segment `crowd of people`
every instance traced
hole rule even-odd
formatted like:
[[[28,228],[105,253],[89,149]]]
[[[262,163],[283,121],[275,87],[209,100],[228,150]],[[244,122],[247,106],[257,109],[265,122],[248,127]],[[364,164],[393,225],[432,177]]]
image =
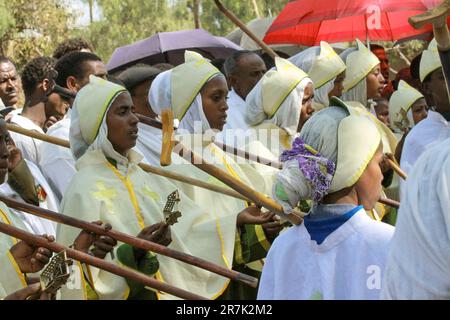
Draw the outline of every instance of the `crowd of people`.
[[[408,68],[399,71],[395,79],[389,79],[389,63],[384,47],[357,43],[339,54],[325,41],[288,58],[262,59],[258,52],[238,50],[223,61],[211,61],[194,51],[186,50],[184,63],[178,65],[138,63],[111,74],[92,46],[82,39],[71,39],[59,45],[52,57],[38,57],[29,61],[19,73],[12,59],[0,56],[0,192],[3,196],[147,240],[260,279],[257,289],[183,262],[121,242],[108,235],[101,235],[49,220],[0,203],[1,222],[118,265],[123,266],[208,299],[397,299],[450,298],[450,214],[449,173],[450,104],[446,82],[450,52],[450,37],[444,18],[433,24],[435,38]],[[176,299],[173,295],[152,289],[144,284],[83,263],[73,263],[69,280],[56,294],[47,292],[36,279],[53,255],[49,249],[0,233],[0,299]],[[173,141],[166,141],[161,127],[148,125],[142,118],[161,123],[166,112],[173,114],[176,138],[206,162],[280,205],[284,213],[301,215],[302,222],[296,226],[257,203],[144,171],[139,164],[161,167],[163,154]],[[174,151],[165,170],[222,187],[227,184]],[[164,212],[167,197],[177,190],[181,215],[177,223],[168,223]],[[9,124],[70,142],[70,149],[6,128]],[[240,150],[270,162],[246,160],[228,150]],[[400,178],[389,163],[396,160],[408,179]],[[381,197],[400,201],[399,210],[380,202]]]

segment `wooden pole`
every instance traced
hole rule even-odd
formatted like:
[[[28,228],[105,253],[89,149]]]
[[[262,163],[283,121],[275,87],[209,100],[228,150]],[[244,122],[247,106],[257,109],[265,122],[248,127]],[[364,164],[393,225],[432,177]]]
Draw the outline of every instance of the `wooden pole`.
[[[220,148],[225,152],[232,154],[235,156],[264,165],[272,167],[278,169],[282,169],[282,164],[277,161],[273,161],[266,158],[251,154],[249,152],[242,150],[236,148],[222,143],[217,141],[212,142]]]
[[[7,234],[12,237],[22,240],[37,247],[43,247],[55,252],[66,251],[68,257],[81,262],[109,272],[125,278],[140,282],[151,288],[168,293],[183,299],[192,300],[207,300],[206,298],[154,279],[144,274],[129,268],[123,268],[113,263],[94,257],[82,252],[59,244],[55,242],[50,242],[45,238],[37,236],[7,224],[0,222],[0,232]]]
[[[244,283],[255,288],[257,287],[258,279],[239,272],[225,268],[197,257],[178,251],[169,248],[150,241],[142,239],[114,230],[106,230],[101,226],[71,217],[45,209],[11,199],[0,195],[0,200],[10,207],[22,211],[53,221],[91,232],[101,235],[106,235],[119,241],[144,250],[153,252],[176,259],[181,261],[220,275],[230,279]]]
[[[297,225],[302,222],[302,217],[296,213],[285,214],[281,205],[272,199],[258,192],[240,181],[221,169],[207,162],[191,150],[188,149],[179,141],[174,151],[198,168],[221,181],[233,189],[251,200],[255,203],[288,220],[293,224]]]
[[[397,210],[400,206],[400,202],[391,199],[385,198],[380,198],[378,202],[384,204],[393,208],[397,208]]]
[[[387,154],[387,161],[392,169],[404,180],[406,180],[407,179],[407,175],[400,167],[392,154]]]
[[[236,17],[233,13],[223,6],[223,4],[218,0],[214,0],[215,3],[219,10],[225,15],[237,26],[245,33],[254,41],[270,56],[274,59],[278,56],[274,51],[248,29],[246,25]]]
[[[239,199],[246,201],[250,201],[249,199],[238,193],[233,190],[208,183],[192,178],[191,178],[159,168],[155,167],[142,163],[138,164],[144,171],[163,176],[170,179],[179,181],[188,184],[196,186],[207,189],[211,191],[223,194]],[[12,124],[7,124],[7,129],[10,131],[25,135],[29,137],[44,141],[50,143],[67,148],[71,148],[70,147],[69,141],[61,139],[37,132],[37,131],[28,130]]]
[[[156,174],[165,177],[169,179],[175,180],[209,190],[215,192],[223,194],[242,200],[249,202],[252,202],[251,198],[248,197],[233,190],[225,188],[204,182],[203,181],[187,177],[159,168],[154,167],[146,164],[140,163],[139,165],[144,171]],[[44,141],[50,143],[58,145],[63,147],[70,148],[69,141],[61,139],[37,132],[37,131],[28,130],[17,126],[18,125],[7,124],[8,130],[21,134]],[[280,209],[278,206],[275,208]]]
[[[250,153],[222,143],[220,142],[214,141],[214,145],[215,144],[224,151],[233,155],[244,158],[244,159],[256,162],[260,164],[270,166],[278,169],[282,169],[282,164],[276,161],[273,161]],[[137,114],[140,122],[155,128],[162,130],[163,124],[158,121],[143,115]],[[168,159],[167,155],[165,156],[163,162],[163,153],[162,151],[161,158],[162,163],[166,164],[168,163],[167,159]],[[166,139],[168,137],[170,133],[166,134]],[[176,130],[176,128],[173,129]]]

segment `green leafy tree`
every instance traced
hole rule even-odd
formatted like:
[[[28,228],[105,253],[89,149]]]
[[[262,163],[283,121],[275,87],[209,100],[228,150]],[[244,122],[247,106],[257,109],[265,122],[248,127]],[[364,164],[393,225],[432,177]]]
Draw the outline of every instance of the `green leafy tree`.
[[[65,1],[59,0],[9,0],[0,5],[0,53],[13,59],[19,68],[23,66],[28,61],[36,56],[49,55],[51,54],[56,44],[64,40],[69,33],[69,29],[74,19],[67,10]]]

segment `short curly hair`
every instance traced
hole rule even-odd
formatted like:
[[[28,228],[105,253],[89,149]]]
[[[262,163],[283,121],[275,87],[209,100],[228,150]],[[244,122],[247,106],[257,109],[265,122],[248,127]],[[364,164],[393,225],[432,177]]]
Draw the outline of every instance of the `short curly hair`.
[[[24,92],[26,97],[32,95],[38,85],[42,81],[47,78],[51,70],[55,70],[54,68],[56,64],[56,59],[49,57],[38,57],[31,60],[24,68],[21,75],[21,79]]]
[[[84,50],[82,49],[87,49],[92,52],[94,51],[93,48],[85,39],[81,38],[73,38],[65,41],[59,44],[55,51],[54,50],[53,56],[55,59],[59,59],[65,55],[72,52],[79,51]]]

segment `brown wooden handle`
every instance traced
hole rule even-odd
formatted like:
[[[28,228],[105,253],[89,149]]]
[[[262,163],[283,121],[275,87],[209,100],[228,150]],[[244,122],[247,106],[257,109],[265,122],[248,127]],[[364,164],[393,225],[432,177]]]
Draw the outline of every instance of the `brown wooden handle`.
[[[281,205],[274,200],[256,191],[221,169],[207,162],[194,152],[185,147],[180,141],[177,144],[176,152],[201,170],[218,179],[233,189],[246,197],[255,203],[288,220],[293,224],[297,225],[302,222],[302,217],[293,213],[285,214]]]
[[[229,10],[223,6],[223,4],[218,0],[214,0],[216,5],[221,12],[225,15],[237,26],[245,33],[254,41],[270,56],[274,59],[278,56],[273,50],[248,29],[249,28]]]
[[[404,180],[408,179],[407,178],[407,175],[400,167],[396,162],[389,158],[387,158],[387,160],[391,168]]]
[[[164,109],[161,114],[162,124],[162,131],[163,129],[162,138],[162,147],[160,161],[161,166],[167,166],[171,164],[171,157],[173,146],[174,129],[173,126],[173,113],[171,109]]]
[[[37,247],[43,247],[55,252],[66,251],[68,257],[81,262],[109,272],[125,278],[134,280],[159,291],[165,292],[183,299],[192,300],[207,300],[207,299],[198,295],[154,279],[144,274],[129,268],[123,268],[113,263],[89,255],[77,250],[75,250],[57,243],[48,241],[46,238],[37,236],[12,226],[0,222],[0,232],[7,234],[12,237],[22,240]]]
[[[55,212],[25,203],[20,202],[10,198],[0,195],[0,201],[4,202],[9,207],[32,214],[36,216],[84,230],[100,235],[106,235],[129,245],[176,259],[181,261],[220,275],[235,281],[239,281],[255,288],[256,288],[259,281],[255,278],[239,272],[231,270],[197,257],[178,251],[169,248],[150,241],[139,238],[114,230],[106,230],[101,226],[71,217]]]

